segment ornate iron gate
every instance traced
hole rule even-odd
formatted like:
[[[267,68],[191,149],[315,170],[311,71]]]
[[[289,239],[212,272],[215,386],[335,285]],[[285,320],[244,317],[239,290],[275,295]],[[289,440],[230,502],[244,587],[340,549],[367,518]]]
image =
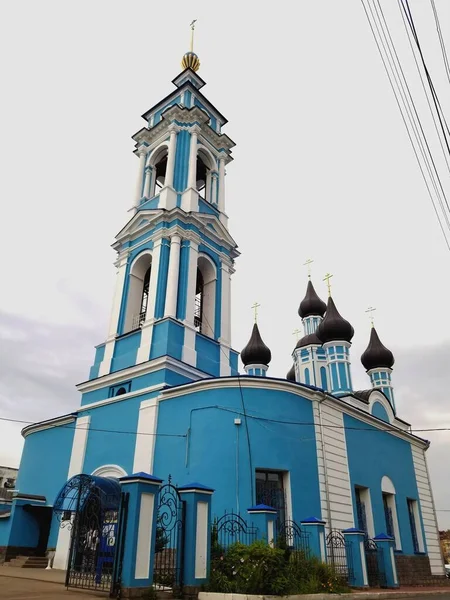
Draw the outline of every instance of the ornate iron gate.
[[[153,579],[155,584],[163,588],[180,589],[183,584],[183,574],[182,570],[183,564],[184,536],[185,504],[182,500],[176,487],[172,485],[170,475],[168,483],[160,488],[158,497],[154,571]]]
[[[257,528],[249,524],[237,513],[231,512],[225,514],[218,519],[216,518],[213,523],[211,535],[212,541],[212,553],[221,553],[226,552],[227,548],[234,543],[239,542],[245,545],[251,545],[257,538]]]
[[[346,542],[343,534],[338,530],[331,530],[326,537],[327,557],[327,562],[334,570],[338,576],[347,581],[351,582],[353,578],[353,561],[351,545]]]
[[[66,483],[55,501],[54,511],[61,522],[61,527],[71,531],[71,538],[67,571],[65,583],[66,587],[82,588],[113,593],[114,589],[120,587],[121,559],[123,555],[124,527],[126,520],[127,494],[122,494],[118,479],[98,477],[81,474],[73,477]],[[119,520],[123,527],[119,528]]]
[[[307,556],[310,554],[310,541],[309,543],[310,534],[302,529],[294,520],[287,520],[277,524],[277,542],[278,546],[283,547],[290,550],[294,553],[298,553],[300,552]]]
[[[378,547],[376,543],[372,539],[368,538],[365,541],[365,551],[368,579],[368,583],[370,587],[386,587],[386,576],[384,570],[379,566],[383,564],[383,549]]]

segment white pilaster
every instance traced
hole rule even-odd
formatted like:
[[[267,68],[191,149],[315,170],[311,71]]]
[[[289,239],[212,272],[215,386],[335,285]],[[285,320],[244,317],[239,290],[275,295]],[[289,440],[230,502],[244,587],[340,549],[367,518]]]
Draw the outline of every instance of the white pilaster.
[[[165,308],[165,317],[176,317],[178,282],[179,274],[180,254],[181,238],[177,233],[171,237],[169,261]]]
[[[133,473],[143,472],[148,473],[153,473],[153,468],[155,441],[156,437],[155,435],[157,427],[157,413],[158,405],[156,397],[141,402],[139,410],[138,426],[137,431],[134,457],[133,468]]]
[[[76,475],[82,473],[88,436],[90,421],[90,415],[79,417],[76,422],[76,426],[73,440],[71,457],[67,476],[67,480]],[[59,530],[53,567],[56,569],[66,569],[70,547],[71,531],[66,527]]]
[[[110,372],[111,362],[113,356],[115,343],[115,338],[118,332],[119,318],[122,298],[124,287],[126,272],[128,256],[122,256],[116,264],[117,268],[116,281],[110,320],[107,339],[105,345],[104,357],[99,367],[99,371],[98,376],[100,377],[109,373]]]
[[[170,136],[168,152],[168,157],[164,185],[166,186],[173,187],[174,171],[176,150],[177,134],[177,129],[173,127],[169,129],[170,133]]]
[[[139,168],[136,183],[134,202],[134,208],[138,207],[142,196],[142,186],[145,166],[146,156],[146,147],[140,147],[138,152],[139,158]]]
[[[218,207],[221,212],[225,212],[225,158],[220,158],[219,163],[219,179],[218,202]]]
[[[138,364],[149,360],[152,337],[153,330],[154,316],[158,279],[160,262],[162,238],[154,241],[152,256],[151,273],[149,285],[148,303],[147,304],[146,317],[142,327],[140,346],[137,353],[136,364]]]

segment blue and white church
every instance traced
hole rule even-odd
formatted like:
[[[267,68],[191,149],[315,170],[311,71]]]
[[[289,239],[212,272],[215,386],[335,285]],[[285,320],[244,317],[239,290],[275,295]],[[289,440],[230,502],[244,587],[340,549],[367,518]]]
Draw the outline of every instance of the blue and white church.
[[[183,58],[183,70],[173,81],[172,91],[143,114],[144,126],[133,137],[139,170],[128,221],[115,237],[117,278],[106,339],[97,346],[88,379],[78,384],[81,405],[73,412],[24,427],[22,434],[25,440],[14,498],[0,506],[0,557],[7,561],[17,555],[56,549],[54,568],[67,567],[71,533],[53,516],[54,501],[66,483],[79,474],[116,480],[140,472],[184,485],[198,481],[214,490],[211,514],[221,516],[226,510],[244,514],[249,507],[262,504],[273,507],[279,520],[301,521],[312,516],[325,522],[326,531],[356,528],[371,538],[383,533],[393,538],[398,575],[415,571],[442,576],[444,572],[426,456],[429,442],[413,434],[410,425],[400,418],[401,406],[396,406],[392,373],[394,358],[372,327],[368,346],[361,359],[368,376],[368,390],[353,390],[351,362],[352,325],[342,317],[331,294],[326,303],[318,296],[309,278],[298,312],[305,332],[292,353],[292,367],[285,378],[270,377],[271,352],[255,322],[247,346],[240,352],[231,346],[230,285],[239,251],[228,227],[225,174],[231,165],[234,142],[224,131],[227,120],[203,93],[205,83],[198,74],[199,58],[191,51]]]

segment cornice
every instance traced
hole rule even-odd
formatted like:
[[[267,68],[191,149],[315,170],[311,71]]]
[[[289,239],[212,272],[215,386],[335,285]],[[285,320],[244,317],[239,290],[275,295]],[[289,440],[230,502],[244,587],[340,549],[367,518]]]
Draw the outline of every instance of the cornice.
[[[40,422],[32,424],[27,426],[22,429],[21,433],[24,438],[28,436],[30,433],[34,433],[51,428],[61,426],[72,423],[76,420],[77,414],[73,412],[72,414],[59,417],[45,421]]]
[[[167,356],[166,356],[147,361],[122,370],[102,376],[93,380],[89,380],[81,383],[76,386],[77,390],[84,393],[100,389],[107,386],[113,385],[129,378],[148,374],[165,368],[169,368],[173,371],[179,374],[187,377],[200,379],[206,377],[207,374],[187,364]]]

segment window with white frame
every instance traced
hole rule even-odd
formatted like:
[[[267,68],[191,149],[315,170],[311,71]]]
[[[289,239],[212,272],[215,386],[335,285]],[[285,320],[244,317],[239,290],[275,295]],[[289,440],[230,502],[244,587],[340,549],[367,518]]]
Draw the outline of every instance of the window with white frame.
[[[412,499],[408,498],[407,503],[410,526],[413,548],[415,553],[419,553],[424,552],[424,545],[419,513],[419,508],[417,500]]]
[[[394,538],[395,546],[395,550],[401,550],[401,540],[397,514],[396,499],[396,493],[394,485],[390,478],[386,476],[383,476],[381,484],[382,490],[382,496],[386,528],[386,534]]]

